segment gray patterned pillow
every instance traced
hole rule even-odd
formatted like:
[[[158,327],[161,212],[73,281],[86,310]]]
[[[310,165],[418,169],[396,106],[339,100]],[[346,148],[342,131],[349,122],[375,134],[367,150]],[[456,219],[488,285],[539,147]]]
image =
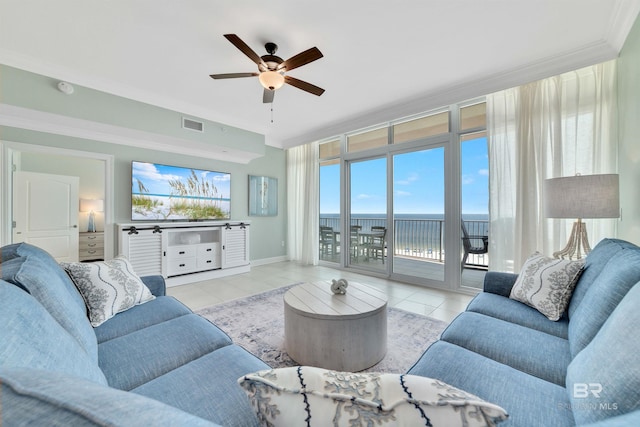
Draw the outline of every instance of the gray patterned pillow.
[[[107,261],[86,263],[61,263],[62,267],[66,270],[81,294],[87,307],[90,322],[93,327],[97,327],[116,314],[155,298],[141,280],[133,271],[132,267],[127,258],[122,255]]]
[[[546,257],[537,252],[528,258],[523,266],[510,294],[510,298],[524,303],[536,309],[553,321],[559,320],[567,307],[576,284],[584,267],[584,260],[573,261]]]
[[[245,390],[262,425],[276,427],[303,426],[364,426],[368,425],[383,426],[411,426],[422,425],[443,426],[492,426],[508,417],[504,409],[444,383],[430,378],[408,375],[373,373],[346,373],[305,366],[285,368],[263,371],[243,376],[237,381]]]

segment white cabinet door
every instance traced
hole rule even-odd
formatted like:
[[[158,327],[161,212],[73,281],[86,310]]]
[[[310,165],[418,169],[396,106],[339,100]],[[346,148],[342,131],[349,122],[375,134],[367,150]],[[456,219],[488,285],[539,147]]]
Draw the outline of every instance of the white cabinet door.
[[[249,264],[249,226],[244,224],[228,226],[222,226],[222,251],[221,256],[222,260],[222,269],[226,268],[247,265]]]
[[[120,252],[127,257],[131,263],[135,273],[139,276],[156,275],[163,275],[163,255],[162,232],[157,230],[146,229],[140,230],[128,230],[126,229],[121,231],[121,243]]]
[[[13,243],[26,242],[47,250],[58,262],[71,262],[78,261],[79,253],[79,241],[78,219],[79,201],[78,197],[79,177],[46,174],[20,171],[16,171],[13,175],[13,220],[15,225],[13,229]]]

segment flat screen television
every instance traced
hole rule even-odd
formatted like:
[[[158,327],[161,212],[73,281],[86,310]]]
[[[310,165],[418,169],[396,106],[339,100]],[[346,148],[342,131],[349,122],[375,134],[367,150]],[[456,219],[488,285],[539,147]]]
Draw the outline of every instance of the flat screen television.
[[[231,173],[220,172],[137,161],[133,161],[131,169],[132,185],[132,210],[131,217],[132,221],[194,221],[230,219],[230,187]]]

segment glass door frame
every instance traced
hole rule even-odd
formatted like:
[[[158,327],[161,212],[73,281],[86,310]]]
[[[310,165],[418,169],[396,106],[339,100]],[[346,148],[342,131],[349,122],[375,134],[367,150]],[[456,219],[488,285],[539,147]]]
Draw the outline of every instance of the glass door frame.
[[[361,152],[343,154],[341,161],[341,180],[344,196],[341,201],[341,226],[342,234],[349,232],[351,224],[351,165],[357,163],[384,158],[386,162],[386,210],[385,217],[388,225],[389,223],[389,169],[389,163],[388,146],[384,146],[368,150],[365,155]],[[348,250],[343,250],[346,246],[341,247],[341,266],[346,268],[365,271],[369,274],[381,277],[389,277],[390,269],[390,263],[386,262],[383,269],[378,269],[368,268],[360,264],[352,264],[350,257],[350,245]],[[341,245],[347,244],[349,236],[345,234],[343,237],[341,234]],[[392,237],[389,235],[390,227],[387,225],[387,234],[386,239],[388,243]]]
[[[444,148],[444,192],[445,196],[444,205],[444,239],[443,243],[445,248],[451,248],[448,252],[456,253],[461,249],[460,231],[450,225],[459,223],[459,192],[459,165],[456,159],[455,147],[451,143],[454,133],[450,132],[444,134],[397,145],[391,145],[388,154],[390,159],[388,163],[390,169],[388,179],[389,188],[393,191],[393,159],[395,155],[440,148]],[[391,267],[389,278],[409,283],[449,290],[460,288],[457,284],[454,288],[446,283],[458,284],[460,280],[460,271],[456,266],[460,264],[456,259],[452,260],[445,257],[444,270],[444,281],[433,280],[393,272],[393,259],[389,263]],[[393,221],[394,212],[393,197],[389,197],[388,221]],[[395,238],[394,234],[395,230],[392,230],[389,239]],[[450,123],[455,119],[451,111]]]
[[[389,199],[388,221],[393,225],[389,239],[393,238],[392,245],[393,253],[395,254],[395,217],[393,194],[394,186],[394,156],[442,148],[444,152],[444,233],[443,231],[444,240],[442,243],[445,248],[454,248],[455,242],[451,240],[448,236],[452,227],[448,225],[452,223],[450,206],[452,196],[450,175],[448,169],[451,161],[450,144],[451,134],[449,133],[395,146],[392,146],[388,153],[390,170],[388,184],[392,195]],[[405,282],[437,288],[452,289],[445,284],[451,283],[451,269],[447,266],[452,262],[445,257],[444,268],[444,280],[442,281],[404,274],[395,272],[393,266],[393,257],[391,255],[389,263],[390,265],[389,278]]]

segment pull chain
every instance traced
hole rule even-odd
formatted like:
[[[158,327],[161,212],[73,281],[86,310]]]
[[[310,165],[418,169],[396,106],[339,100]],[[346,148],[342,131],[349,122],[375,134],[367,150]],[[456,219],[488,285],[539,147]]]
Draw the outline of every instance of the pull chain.
[[[274,123],[274,116],[273,101],[272,101],[270,110],[271,112],[271,123]]]

